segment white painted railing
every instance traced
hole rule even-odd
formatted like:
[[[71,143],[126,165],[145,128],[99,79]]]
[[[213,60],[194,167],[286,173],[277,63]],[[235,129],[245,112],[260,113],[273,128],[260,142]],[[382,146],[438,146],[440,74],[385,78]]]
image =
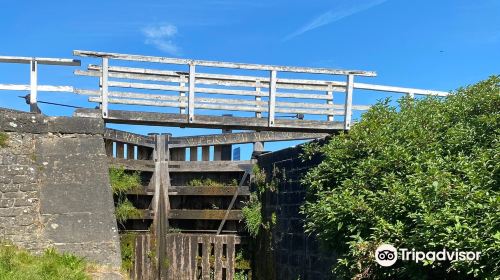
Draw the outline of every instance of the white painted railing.
[[[334,116],[341,116],[344,129],[349,129],[352,121],[352,112],[367,110],[370,106],[353,104],[353,95],[355,90],[367,90],[405,94],[412,97],[416,95],[427,95],[446,96],[447,92],[378,85],[354,82],[355,76],[374,77],[377,73],[370,71],[348,70],[251,64],[196,60],[110,53],[76,50],[73,54],[77,56],[100,58],[102,63],[98,65],[89,64],[86,70],[77,69],[75,75],[95,77],[99,78],[99,89],[78,89],[68,86],[37,85],[37,64],[71,66],[80,66],[80,60],[52,58],[39,58],[0,56],[0,62],[30,64],[30,85],[0,84],[0,90],[30,91],[30,104],[32,111],[37,111],[37,91],[69,92],[89,96],[89,101],[99,103],[103,118],[109,118],[109,104],[118,104],[177,108],[181,114],[185,114],[189,123],[196,123],[195,109],[205,110],[250,112],[257,118],[267,118],[267,126],[273,127],[280,114],[293,114],[299,117],[314,115],[326,116],[326,122],[339,122]],[[149,63],[160,63],[171,70],[130,67],[109,65],[114,60]],[[332,80],[287,78],[288,73],[319,74],[332,76]],[[334,92],[342,93],[346,96],[340,104],[334,104]],[[231,73],[241,70],[258,73],[254,75],[227,74],[228,68]],[[179,65],[184,65],[186,70],[178,71]],[[214,70],[204,72],[199,68]],[[268,75],[261,75],[267,71]]]
[[[30,64],[30,85],[14,84],[0,84],[0,90],[25,91],[30,91],[29,100],[31,112],[39,112],[37,104],[37,91],[54,92],[73,92],[74,90],[72,86],[62,86],[42,85],[38,85],[38,64],[65,66],[81,66],[80,60],[69,59],[53,58],[25,57],[5,56],[0,56],[0,62],[7,63]]]

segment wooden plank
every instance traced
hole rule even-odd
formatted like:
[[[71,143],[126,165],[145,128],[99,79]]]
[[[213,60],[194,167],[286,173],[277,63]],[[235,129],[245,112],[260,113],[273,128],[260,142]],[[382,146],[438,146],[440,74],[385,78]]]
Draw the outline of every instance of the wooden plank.
[[[192,62],[189,65],[189,81],[188,102],[188,122],[190,123],[194,122],[195,104],[195,66]]]
[[[274,70],[270,72],[270,84],[269,91],[268,112],[268,126],[273,128],[275,121],[276,99],[276,88],[277,72]]]
[[[169,163],[170,172],[243,172],[251,169],[253,164],[251,160],[245,161],[198,161],[194,162],[188,161],[176,161],[172,160]]]
[[[114,158],[108,158],[108,162],[110,166],[121,167],[125,168],[126,170],[130,170],[145,171],[152,172],[155,170],[154,163],[152,160],[133,160]]]
[[[169,219],[188,220],[222,220],[226,214],[226,210],[218,210],[208,209],[204,210],[182,209],[171,209],[168,216]],[[240,220],[243,218],[241,210],[230,210],[227,220]]]
[[[185,115],[165,113],[132,111],[110,110],[106,123],[117,123],[166,126],[199,127],[197,128],[226,128],[271,131],[294,131],[324,133],[336,132],[343,129],[343,122],[331,122],[310,120],[276,119],[274,127],[268,127],[267,120],[261,118],[239,117],[219,116],[197,115],[196,121],[192,123],[188,123]],[[84,117],[97,117],[95,109],[76,109],[74,115]]]
[[[214,145],[214,155],[213,160],[216,161],[221,161],[222,159],[222,146],[220,145]]]
[[[143,146],[138,146],[137,157],[138,160],[148,160],[152,159],[151,154],[152,156],[152,150],[151,148],[147,148]]]
[[[352,75],[348,75],[347,78],[346,96],[345,107],[345,111],[344,128],[345,130],[349,130],[351,125],[352,111],[352,98],[353,92],[354,76]]]
[[[127,146],[127,159],[131,159],[131,160],[135,159],[135,146],[131,144],[126,144]]]
[[[219,238],[215,238],[214,249],[214,261],[215,259],[214,268],[214,279],[223,279],[222,276],[223,264],[222,266],[223,241],[225,237],[220,238],[219,236]]]
[[[209,161],[210,159],[210,146],[202,146],[202,161]],[[171,145],[174,146],[176,145]],[[198,146],[200,145],[195,145]],[[181,144],[180,146],[182,146]]]
[[[202,280],[211,280],[210,277],[210,258],[211,244],[209,239],[206,235],[202,237],[203,242],[202,249],[203,247],[202,260]]]
[[[36,60],[32,59],[30,63],[30,94],[29,98],[30,108],[30,112],[36,113],[40,113],[40,111],[37,105],[37,84],[38,74],[37,76],[38,63]]]
[[[323,74],[342,75],[346,75],[350,74],[364,76],[376,76],[376,73],[372,71],[348,70],[342,70],[321,68],[299,67],[288,66],[266,65],[242,63],[211,61],[202,60],[180,59],[174,58],[160,57],[136,55],[113,53],[78,50],[73,51],[74,56],[107,57],[113,59],[135,61],[149,62],[173,64],[194,64],[201,66],[238,69],[259,70],[271,70],[288,72],[309,73]]]
[[[194,146],[195,147],[190,147],[190,161],[197,161],[198,159],[198,147]]]
[[[40,92],[73,92],[73,87],[69,86],[63,86],[41,85],[37,85],[36,89]],[[24,91],[30,91],[31,87],[30,85],[8,84],[0,84],[0,90]]]
[[[117,130],[118,129],[105,128],[103,138],[124,143],[137,145],[138,146],[143,146],[151,148],[154,148],[154,141],[153,141],[147,136],[142,135],[125,131]]]
[[[196,187],[188,186],[171,186],[169,189],[169,195],[172,196],[232,196],[236,193],[237,189],[240,196],[250,196],[249,186],[244,186],[240,187],[238,191],[238,186],[224,186],[220,187],[204,186],[194,186]]]
[[[124,143],[119,142],[115,142],[116,148],[116,158],[123,159],[125,158],[124,151]]]
[[[102,59],[102,67],[101,84],[102,82],[101,91],[101,105],[102,117],[105,118],[108,116],[108,72],[109,62],[108,58],[104,57]]]
[[[233,279],[235,271],[235,242],[233,237],[228,235],[227,240],[227,267],[226,271],[227,275],[226,279]]]
[[[170,160],[173,161],[185,161],[186,151],[186,149],[184,148],[174,148],[170,149],[170,156],[171,156]]]
[[[106,155],[109,157],[113,157],[113,141],[108,139],[106,139],[104,140],[105,144]]]
[[[260,142],[269,142],[280,141],[295,140],[316,139],[323,138],[329,135],[328,133],[314,133],[292,132],[261,131],[263,132],[243,132],[224,134],[216,134],[195,136],[175,137],[171,138],[171,142],[170,147],[187,147],[202,146],[202,149],[209,150],[209,145],[232,144],[238,144]]]

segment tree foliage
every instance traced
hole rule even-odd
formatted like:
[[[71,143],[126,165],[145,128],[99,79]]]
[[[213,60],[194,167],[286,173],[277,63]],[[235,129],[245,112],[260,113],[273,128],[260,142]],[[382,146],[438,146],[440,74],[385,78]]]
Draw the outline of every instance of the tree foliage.
[[[351,128],[350,132],[333,138],[321,150],[325,157],[324,161],[305,176],[304,182],[308,187],[308,201],[301,210],[306,216],[306,230],[317,236],[327,248],[335,250],[341,259],[334,267],[334,273],[341,278],[368,279],[444,279],[496,279],[500,274],[500,76],[494,76],[486,80],[458,90],[446,98],[431,97],[419,100],[404,98],[398,101],[399,106],[390,106],[388,101],[380,102],[363,115],[362,121]],[[392,267],[384,268],[376,264],[374,258],[375,248],[382,243],[389,243],[397,247],[428,251],[448,250],[479,251],[483,254],[478,262],[434,262],[418,263],[400,260]]]

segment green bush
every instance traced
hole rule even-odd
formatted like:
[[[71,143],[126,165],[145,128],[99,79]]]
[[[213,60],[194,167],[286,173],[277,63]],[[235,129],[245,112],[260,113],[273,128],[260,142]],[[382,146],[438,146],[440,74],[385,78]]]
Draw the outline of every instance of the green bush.
[[[141,186],[141,179],[138,171],[130,173],[126,172],[123,167],[119,168],[111,167],[109,170],[110,181],[112,189],[114,194],[119,195],[123,194],[129,191],[135,190]]]
[[[47,249],[42,255],[33,255],[26,251],[18,248],[10,244],[0,243],[0,279],[5,280],[27,280],[40,279],[55,280],[59,279],[63,280],[72,279],[70,280],[91,279],[86,271],[88,267],[87,263],[81,258],[68,254],[59,254],[53,249]]]
[[[496,279],[500,274],[500,76],[494,76],[489,79],[468,87],[458,89],[454,94],[442,99],[430,97],[421,100],[401,99],[398,108],[388,105],[388,101],[381,102],[364,114],[361,122],[352,127],[351,131],[333,138],[321,150],[325,158],[323,162],[308,173],[303,181],[308,187],[308,200],[301,210],[306,216],[306,230],[316,235],[326,247],[335,250],[341,259],[333,269],[338,278],[373,279]],[[428,251],[446,250],[478,251],[482,253],[479,261],[436,262],[418,263],[399,260],[393,267],[383,268],[374,262],[374,250],[380,243],[388,243],[397,247]]]
[[[242,213],[244,218],[245,226],[248,231],[252,237],[256,237],[258,234],[262,223],[262,219],[261,210],[262,206],[260,201],[256,194],[252,193],[249,201],[245,202],[245,206],[242,209]]]
[[[134,206],[128,199],[124,199],[124,200],[119,201],[115,208],[115,213],[117,221],[122,224],[124,222],[129,219],[133,218],[137,218],[141,217],[141,211]]]

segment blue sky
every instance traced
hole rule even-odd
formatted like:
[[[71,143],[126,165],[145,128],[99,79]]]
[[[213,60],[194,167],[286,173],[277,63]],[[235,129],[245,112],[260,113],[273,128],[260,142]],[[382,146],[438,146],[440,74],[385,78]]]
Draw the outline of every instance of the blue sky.
[[[264,1],[215,0],[195,1],[95,1],[3,1],[0,13],[0,55],[59,57],[72,57],[72,50],[77,49],[241,62],[369,70],[377,71],[379,77],[362,80],[374,83],[448,91],[500,73],[500,0],[422,0],[418,1],[398,0]],[[79,85],[89,82],[73,76],[72,70],[46,66],[41,69],[41,83]],[[26,65],[0,65],[0,83],[26,83],[28,78]],[[16,95],[24,94],[1,92],[0,105],[26,110],[26,106]],[[171,131],[174,135],[203,134],[207,131],[164,128],[156,129],[136,127],[130,129],[142,133],[150,131]],[[41,108],[48,114],[70,114],[69,110],[46,105]],[[59,95],[56,100],[77,105],[82,104],[84,99]],[[43,94],[39,99],[54,100],[52,93]],[[272,149],[281,148],[286,144],[270,144],[265,148]],[[84,64],[92,62],[84,59]]]

